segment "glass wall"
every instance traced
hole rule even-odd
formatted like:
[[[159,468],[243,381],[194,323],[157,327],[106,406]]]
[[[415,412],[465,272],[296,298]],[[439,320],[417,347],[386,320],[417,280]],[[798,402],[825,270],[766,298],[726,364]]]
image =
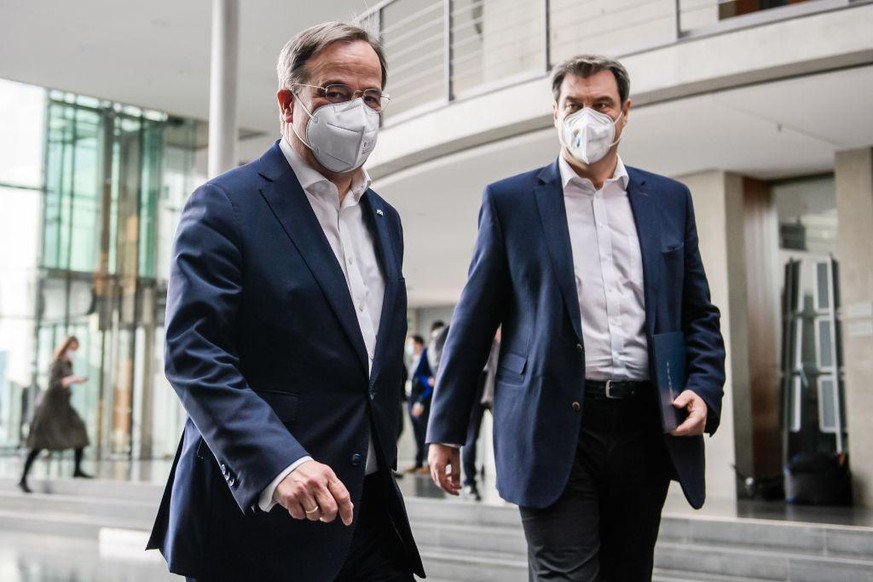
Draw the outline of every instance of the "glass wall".
[[[0,133],[0,449],[12,450],[20,442],[23,421],[22,410],[29,393],[27,389],[34,381],[36,292],[40,236],[41,203],[43,182],[45,107],[46,94],[43,89],[0,80],[0,116],[3,120],[3,129]]]
[[[182,205],[196,182],[194,167],[198,122],[169,117],[165,114],[71,94],[6,83],[0,84],[0,106],[12,110],[6,119],[19,119],[27,101],[36,119],[18,125],[19,136],[2,135],[0,143],[0,199],[2,203],[2,283],[0,289],[0,444],[13,449],[26,433],[29,412],[46,382],[53,347],[68,334],[75,334],[82,343],[73,368],[90,380],[74,389],[72,403],[86,422],[93,446],[89,453],[102,458],[132,455],[136,457],[162,456],[173,452],[184,416],[162,373],[163,318],[171,243]],[[4,148],[18,151],[20,141],[35,144],[27,161],[3,155]],[[11,181],[14,176],[29,177],[29,181]]]

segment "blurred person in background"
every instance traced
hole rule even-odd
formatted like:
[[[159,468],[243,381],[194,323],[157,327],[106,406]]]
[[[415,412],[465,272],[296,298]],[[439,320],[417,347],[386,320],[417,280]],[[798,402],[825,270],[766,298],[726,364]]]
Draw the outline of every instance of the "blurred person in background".
[[[465,442],[461,450],[461,454],[463,473],[463,490],[466,495],[477,501],[481,501],[481,494],[478,488],[477,479],[478,470],[476,464],[479,438],[481,429],[481,424],[486,410],[491,410],[494,396],[494,388],[497,370],[497,363],[500,346],[500,329],[497,330],[485,367],[480,375],[479,385],[475,395]],[[484,474],[484,462],[480,473]]]
[[[438,372],[443,350],[448,333],[448,327],[443,320],[436,320],[431,326],[430,339],[426,346],[428,362],[432,374],[435,378]]]
[[[406,347],[406,353],[410,360],[408,376],[409,391],[407,396],[409,413],[416,445],[416,455],[413,465],[405,469],[404,472],[427,474],[426,458],[427,450],[425,439],[432,395],[434,382],[434,377],[430,367],[427,348],[425,348],[423,336],[413,335],[407,338]]]
[[[25,446],[29,449],[24,465],[23,472],[18,487],[27,494],[31,492],[27,479],[33,464],[42,450],[59,451],[73,449],[75,462],[73,476],[79,478],[92,478],[81,469],[84,448],[90,444],[85,424],[71,404],[73,386],[86,382],[87,378],[74,374],[72,368],[74,359],[80,344],[76,337],[68,336],[56,346],[50,368],[48,389],[35,409]]]

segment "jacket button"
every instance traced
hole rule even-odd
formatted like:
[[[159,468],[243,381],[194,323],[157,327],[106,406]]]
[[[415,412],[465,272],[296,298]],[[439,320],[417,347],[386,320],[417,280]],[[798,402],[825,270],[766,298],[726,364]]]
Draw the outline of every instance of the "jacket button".
[[[363,460],[363,456],[360,454],[356,453],[351,456],[351,457],[350,461],[352,465],[356,467],[361,465],[361,464]]]
[[[574,412],[578,412],[577,413],[581,411],[581,406],[580,402],[576,401],[571,402],[571,406]]]
[[[577,351],[581,354],[584,350],[584,348],[582,344],[581,343],[577,343],[576,346]]]
[[[236,482],[235,478],[232,476],[230,476],[227,480],[228,485],[232,487],[235,486]]]

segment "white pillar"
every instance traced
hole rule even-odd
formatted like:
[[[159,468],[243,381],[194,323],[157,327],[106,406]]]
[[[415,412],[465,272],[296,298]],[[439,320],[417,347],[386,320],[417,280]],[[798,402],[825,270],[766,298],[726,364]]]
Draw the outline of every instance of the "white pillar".
[[[699,246],[709,283],[713,303],[721,310],[721,330],[724,337],[726,350],[726,382],[719,429],[713,438],[705,437],[707,505],[736,500],[736,480],[732,466],[736,461],[734,403],[736,386],[748,386],[748,373],[734,359],[744,357],[746,349],[746,337],[741,326],[734,328],[745,315],[743,306],[731,300],[736,290],[744,290],[745,281],[737,282],[730,277],[735,273],[736,251],[730,247],[736,236],[732,225],[742,225],[742,181],[740,177],[718,171],[708,171],[677,178],[689,187],[692,193],[699,238]]]
[[[837,152],[835,159],[835,179],[838,221],[840,315],[842,320],[843,359],[850,467],[853,475],[854,497],[856,505],[873,509],[873,431],[873,356],[873,264],[870,259],[870,250],[873,246],[873,148],[863,148],[856,150]]]
[[[210,95],[208,175],[213,177],[234,167],[237,162],[237,98],[238,72],[239,0],[213,0]]]

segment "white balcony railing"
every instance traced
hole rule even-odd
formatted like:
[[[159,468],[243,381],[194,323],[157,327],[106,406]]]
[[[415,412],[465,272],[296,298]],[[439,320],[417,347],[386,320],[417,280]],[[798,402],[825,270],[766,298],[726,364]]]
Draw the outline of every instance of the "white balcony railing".
[[[579,53],[597,53],[620,57],[670,45],[684,40],[818,12],[841,9],[870,0],[385,0],[359,17],[358,21],[381,36],[389,66],[389,92],[393,100],[385,112],[385,122],[388,126],[460,99],[547,75],[554,64]]]

